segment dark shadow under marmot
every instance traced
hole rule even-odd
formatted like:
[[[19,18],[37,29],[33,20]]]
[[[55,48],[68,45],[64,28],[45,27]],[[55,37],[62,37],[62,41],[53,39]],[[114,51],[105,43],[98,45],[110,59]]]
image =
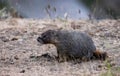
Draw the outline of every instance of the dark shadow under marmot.
[[[107,54],[106,52],[102,52],[98,50],[97,51],[93,41],[91,37],[84,33],[77,31],[61,30],[49,30],[41,34],[41,36],[37,38],[37,41],[43,44],[52,44],[56,46],[58,55],[58,61],[65,61],[69,60],[74,59],[89,60],[94,58],[95,59],[105,60],[107,58]]]

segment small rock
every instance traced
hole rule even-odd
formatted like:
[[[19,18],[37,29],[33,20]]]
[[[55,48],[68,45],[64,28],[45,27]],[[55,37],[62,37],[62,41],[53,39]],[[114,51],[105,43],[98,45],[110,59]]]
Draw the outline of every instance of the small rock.
[[[32,55],[28,58],[35,58],[37,57]]]
[[[8,38],[4,37],[0,37],[0,39],[4,42],[8,42],[10,40]]]
[[[21,70],[20,73],[25,73],[25,70]]]
[[[15,37],[10,40],[13,41],[18,40],[19,39]]]
[[[98,68],[102,68],[104,66],[102,65],[98,65]]]
[[[14,62],[12,61],[10,61],[10,64],[14,64]]]
[[[1,58],[0,60],[3,61],[5,61],[5,58]]]
[[[17,56],[18,55],[14,56],[14,59],[18,60],[20,58]]]
[[[23,53],[26,53],[26,51],[23,51]]]
[[[117,64],[114,62],[112,62],[110,63],[111,67],[115,66]]]

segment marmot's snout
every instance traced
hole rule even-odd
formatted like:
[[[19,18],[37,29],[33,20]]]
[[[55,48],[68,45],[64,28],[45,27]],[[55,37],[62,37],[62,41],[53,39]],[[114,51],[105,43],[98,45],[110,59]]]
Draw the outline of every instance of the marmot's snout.
[[[37,40],[38,42],[42,44],[46,44],[50,42],[50,40],[49,35],[42,35],[38,37]]]
[[[44,42],[42,38],[43,37],[38,37],[37,40],[39,43],[44,44]]]

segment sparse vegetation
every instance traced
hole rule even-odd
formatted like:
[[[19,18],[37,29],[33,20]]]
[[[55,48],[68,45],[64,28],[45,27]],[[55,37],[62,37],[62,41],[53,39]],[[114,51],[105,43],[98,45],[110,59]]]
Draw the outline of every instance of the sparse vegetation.
[[[13,18],[18,17],[20,18],[21,17],[20,13],[19,15],[16,9],[15,9],[11,6],[10,5],[8,1],[9,0],[1,0],[0,3],[0,19],[4,19],[11,18],[15,17]]]
[[[14,76],[12,75],[18,76],[16,75],[31,76],[35,75],[38,76],[55,76],[59,75],[64,76],[119,76],[120,74],[120,56],[120,51],[119,53],[120,47],[119,48],[120,43],[120,33],[117,32],[120,31],[119,26],[120,23],[119,20],[104,20],[96,22],[91,23],[91,21],[86,20],[88,21],[82,20],[76,21],[70,20],[72,21],[66,20],[68,21],[64,23],[64,21],[57,20],[51,21],[53,20],[42,20],[22,19],[8,19],[6,20],[1,20],[0,23],[0,71],[0,75],[4,75],[3,76],[7,75]],[[104,51],[107,51],[109,56],[113,58],[111,61],[103,61],[95,60],[86,62],[76,63],[72,62],[59,63],[55,60],[52,58],[48,59],[44,58],[39,57],[46,53],[50,54],[50,56],[56,55],[56,49],[54,46],[50,45],[43,45],[41,46],[36,40],[36,39],[40,34],[46,30],[51,29],[55,29],[60,28],[57,26],[60,26],[64,28],[64,29],[72,29],[72,27],[70,28],[70,27],[74,21],[74,25],[76,25],[74,29],[80,31],[88,33],[91,35],[96,46]],[[115,62],[114,67],[112,63],[112,62]],[[66,27],[63,25],[66,24]],[[88,24],[89,26],[89,31],[88,28]]]

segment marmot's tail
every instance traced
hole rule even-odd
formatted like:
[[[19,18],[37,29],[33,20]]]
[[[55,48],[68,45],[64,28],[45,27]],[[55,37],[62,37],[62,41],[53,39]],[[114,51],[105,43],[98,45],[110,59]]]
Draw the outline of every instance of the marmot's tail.
[[[98,50],[96,50],[93,54],[93,55],[95,58],[96,59],[105,60],[108,56],[106,52],[102,52]]]

